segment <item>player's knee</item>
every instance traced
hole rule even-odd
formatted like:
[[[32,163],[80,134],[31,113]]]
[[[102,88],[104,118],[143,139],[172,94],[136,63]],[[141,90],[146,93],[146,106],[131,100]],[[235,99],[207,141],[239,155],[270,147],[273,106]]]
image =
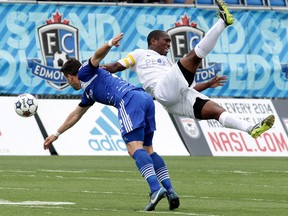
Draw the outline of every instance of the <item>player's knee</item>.
[[[194,113],[196,118],[201,119],[213,119],[218,120],[220,116],[220,115],[226,110],[218,104],[213,101],[209,100],[205,100],[200,98],[196,98],[196,101],[194,105]],[[196,114],[197,112],[197,116]]]
[[[149,155],[153,154],[154,152],[153,147],[151,146],[143,146],[143,147]]]
[[[143,142],[141,141],[133,141],[128,143],[127,142],[127,147],[128,153],[132,158],[134,154],[137,150],[144,148],[143,147]]]

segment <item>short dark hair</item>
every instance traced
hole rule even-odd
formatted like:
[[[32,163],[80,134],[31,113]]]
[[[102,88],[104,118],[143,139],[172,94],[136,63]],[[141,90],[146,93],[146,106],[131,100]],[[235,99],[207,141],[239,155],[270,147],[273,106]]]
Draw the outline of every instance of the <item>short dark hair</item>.
[[[153,38],[157,40],[158,40],[163,33],[167,33],[165,31],[159,30],[154,30],[152,31],[148,34],[147,41],[149,47],[151,44],[152,37]]]
[[[68,74],[72,75],[76,75],[77,74],[80,67],[81,67],[81,63],[76,59],[74,58],[69,59],[66,63],[65,61],[65,63],[62,67],[60,71],[64,73],[65,76],[69,75]]]

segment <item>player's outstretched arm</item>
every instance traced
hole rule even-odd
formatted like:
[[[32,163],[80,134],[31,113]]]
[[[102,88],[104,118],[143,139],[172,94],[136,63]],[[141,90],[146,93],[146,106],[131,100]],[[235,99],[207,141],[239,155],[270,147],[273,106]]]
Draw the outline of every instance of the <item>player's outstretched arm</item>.
[[[108,53],[111,47],[115,46],[119,46],[120,45],[120,41],[123,37],[123,33],[121,33],[119,34],[110,40],[97,50],[91,58],[91,60],[90,60],[93,66],[97,67],[102,60]]]
[[[57,131],[53,134],[47,137],[44,142],[44,150],[49,149],[50,145],[56,140],[57,140],[60,135],[67,130],[76,124],[80,119],[83,115],[91,106],[83,107],[77,106],[75,110],[70,113],[64,122]]]
[[[216,75],[216,76],[207,82],[199,83],[194,86],[194,89],[198,91],[199,92],[200,92],[208,88],[215,88],[219,86],[223,86],[227,81],[227,77],[225,76],[220,76]]]
[[[100,66],[111,73],[114,73],[122,71],[126,69],[126,67],[125,67],[121,64],[119,62],[116,62],[112,63],[108,63]]]

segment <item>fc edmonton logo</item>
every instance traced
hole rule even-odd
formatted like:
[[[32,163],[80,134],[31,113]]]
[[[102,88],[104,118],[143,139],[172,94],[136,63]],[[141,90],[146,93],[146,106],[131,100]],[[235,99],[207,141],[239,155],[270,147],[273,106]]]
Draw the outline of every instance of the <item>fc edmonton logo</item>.
[[[60,70],[64,63],[70,58],[74,58],[78,59],[79,55],[78,38],[78,29],[73,26],[69,25],[69,21],[65,19],[62,21],[62,15],[60,15],[57,10],[53,15],[53,19],[46,20],[46,24],[38,28],[39,43],[43,60],[43,64],[39,59],[28,60],[29,67],[32,68],[32,72],[34,75],[46,80],[49,85],[58,90],[62,90],[68,86],[68,84]]]
[[[114,112],[110,111],[112,110],[106,106],[101,110],[101,115],[97,118],[95,122],[96,123],[95,125],[90,132],[91,137],[88,142],[89,142],[89,144],[90,148],[97,152],[109,152],[113,153],[120,152],[124,152],[126,155],[127,149],[126,145],[122,138],[120,133],[119,132],[119,124],[117,116]]]
[[[197,24],[193,22],[190,22],[190,18],[185,14],[181,19],[182,23],[180,22],[176,22],[174,27],[167,30],[167,32],[171,39],[171,58],[173,62],[176,62],[193,50],[194,48],[205,35],[205,32],[197,27]],[[215,76],[220,69],[221,65],[217,63],[209,63],[209,67],[206,69],[206,63],[204,57],[195,76],[195,82],[201,82],[210,79]]]

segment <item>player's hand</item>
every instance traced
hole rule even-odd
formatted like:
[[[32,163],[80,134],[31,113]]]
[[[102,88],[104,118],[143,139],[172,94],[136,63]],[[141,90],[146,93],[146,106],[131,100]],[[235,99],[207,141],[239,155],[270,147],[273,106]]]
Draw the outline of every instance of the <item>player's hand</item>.
[[[104,63],[103,65],[99,65],[99,67],[105,69],[105,71],[107,67]]]
[[[45,151],[46,149],[50,149],[49,148],[52,144],[54,141],[58,139],[58,137],[53,135],[51,135],[47,137],[44,142],[44,147]]]
[[[113,38],[112,37],[112,42],[113,46],[117,46],[116,47],[120,45],[119,41],[123,38],[123,32],[119,34]]]
[[[210,88],[214,88],[219,86],[223,86],[227,81],[227,77],[225,76],[219,76],[217,75],[209,81]]]

